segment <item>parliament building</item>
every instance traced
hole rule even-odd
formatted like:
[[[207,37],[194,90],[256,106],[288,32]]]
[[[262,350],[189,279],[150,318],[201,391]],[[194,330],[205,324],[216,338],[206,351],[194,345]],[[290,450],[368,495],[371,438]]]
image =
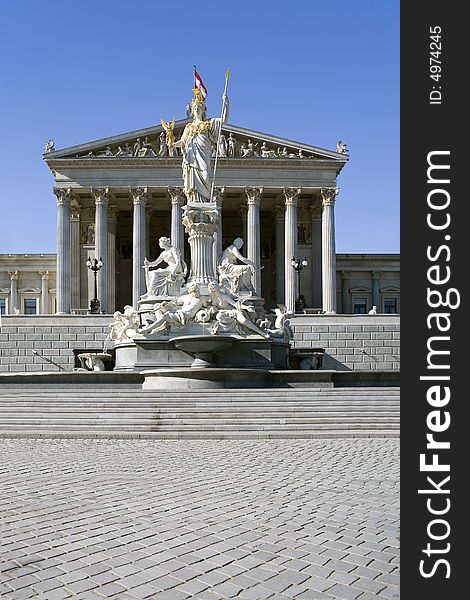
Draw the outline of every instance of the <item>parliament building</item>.
[[[159,254],[158,239],[167,235],[188,261],[189,250],[181,219],[185,199],[182,188],[182,159],[176,148],[168,149],[162,125],[57,150],[49,143],[43,158],[54,178],[53,193],[57,203],[57,254],[0,254],[0,310],[3,315],[87,314],[94,294],[94,275],[86,265],[88,258],[101,258],[103,265],[98,274],[97,289],[102,313],[110,314],[128,304],[137,307],[138,298],[145,292],[144,259],[152,260]],[[303,296],[300,312],[304,314],[366,314],[374,307],[377,314],[400,312],[399,254],[335,254],[335,211],[344,194],[338,190],[337,179],[349,158],[345,145],[340,143],[333,151],[226,124],[220,138],[214,197],[222,211],[214,246],[214,260],[237,236],[243,239],[242,253],[257,266],[252,280],[256,295],[264,297],[266,310],[282,304],[299,313],[298,297]],[[190,119],[175,122],[174,131],[177,139]],[[293,258],[306,261],[307,265],[297,272],[292,265]]]

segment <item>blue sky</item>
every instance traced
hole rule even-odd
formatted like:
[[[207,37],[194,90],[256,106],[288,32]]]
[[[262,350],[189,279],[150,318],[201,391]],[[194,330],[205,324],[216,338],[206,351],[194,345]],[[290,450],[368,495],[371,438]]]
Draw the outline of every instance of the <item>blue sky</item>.
[[[161,118],[185,118],[184,106],[191,97],[193,63],[197,65],[208,91],[208,116],[218,116],[226,66],[232,67],[229,94],[231,102],[230,123],[334,150],[339,139],[347,142],[351,158],[338,180],[341,191],[336,203],[336,240],[338,252],[399,252],[399,0],[335,0],[320,0],[204,2],[143,0],[81,0],[77,2],[62,0],[0,2],[0,105],[2,140],[0,147],[0,252],[55,252],[56,204],[52,191],[53,179],[41,157],[45,142],[53,137],[57,149],[157,124]]]

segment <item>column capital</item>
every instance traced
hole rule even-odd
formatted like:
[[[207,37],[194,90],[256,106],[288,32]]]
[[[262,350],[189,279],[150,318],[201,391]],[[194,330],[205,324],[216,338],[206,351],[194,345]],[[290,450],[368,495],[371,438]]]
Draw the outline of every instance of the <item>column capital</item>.
[[[148,187],[130,187],[129,190],[132,196],[134,205],[145,205],[148,198]]]
[[[18,272],[19,271],[9,271],[10,279],[13,280],[18,280],[19,275]]]
[[[379,276],[383,273],[380,271],[371,271],[371,278],[375,280],[377,280],[381,277]]]
[[[323,206],[334,206],[335,201],[336,197],[339,192],[339,188],[321,188],[320,192],[321,194],[321,198]]]
[[[73,197],[72,188],[55,188],[54,186],[53,191],[56,197],[58,206],[63,205],[71,206],[69,205]]]
[[[107,206],[109,201],[109,187],[91,187],[90,189],[96,205],[102,204]]]
[[[172,205],[176,204],[182,207],[186,202],[186,197],[182,187],[178,187],[168,186],[167,190],[170,196],[171,203]]]
[[[41,277],[42,280],[48,280],[49,278],[49,271],[39,271],[39,273]]]
[[[108,205],[108,218],[112,220],[116,219],[119,211],[116,205]]]
[[[74,203],[70,205],[70,220],[73,221],[78,221],[80,220],[81,212],[81,206],[75,201]]]
[[[260,206],[261,199],[263,192],[263,187],[245,187],[244,191],[247,197],[247,205],[253,205]]]
[[[286,206],[297,206],[298,200],[298,198],[301,192],[301,188],[292,188],[284,187],[283,190],[284,197]]]
[[[311,207],[310,205],[311,216],[312,220],[321,220],[322,216],[322,207],[320,206],[312,205]]]
[[[283,205],[275,205],[274,208],[274,212],[276,220],[283,221],[285,218],[285,206]]]
[[[213,193],[213,197],[218,207],[221,208],[222,206],[223,201],[225,193],[225,187],[215,187]]]
[[[350,271],[341,271],[341,275],[342,279],[350,279]]]

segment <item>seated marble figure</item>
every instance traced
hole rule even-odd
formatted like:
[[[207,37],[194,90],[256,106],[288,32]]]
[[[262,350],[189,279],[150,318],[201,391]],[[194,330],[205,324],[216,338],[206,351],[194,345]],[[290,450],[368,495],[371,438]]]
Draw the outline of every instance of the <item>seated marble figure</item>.
[[[187,272],[187,266],[181,256],[179,249],[172,245],[168,237],[161,237],[159,240],[159,247],[163,250],[155,261],[150,262],[145,258],[144,265],[146,278],[147,292],[141,298],[146,299],[153,297],[177,295],[185,279]],[[155,267],[166,262],[166,266],[151,270],[151,267]]]

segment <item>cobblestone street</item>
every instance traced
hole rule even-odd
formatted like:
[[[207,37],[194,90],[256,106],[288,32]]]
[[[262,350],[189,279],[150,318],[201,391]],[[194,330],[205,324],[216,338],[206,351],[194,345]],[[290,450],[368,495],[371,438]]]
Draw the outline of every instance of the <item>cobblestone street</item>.
[[[9,439],[0,441],[0,596],[13,600],[28,598],[90,600],[109,598],[117,600],[200,598],[210,600],[230,598],[253,599],[398,599],[399,441],[390,439],[221,441],[187,440],[182,441]]]

